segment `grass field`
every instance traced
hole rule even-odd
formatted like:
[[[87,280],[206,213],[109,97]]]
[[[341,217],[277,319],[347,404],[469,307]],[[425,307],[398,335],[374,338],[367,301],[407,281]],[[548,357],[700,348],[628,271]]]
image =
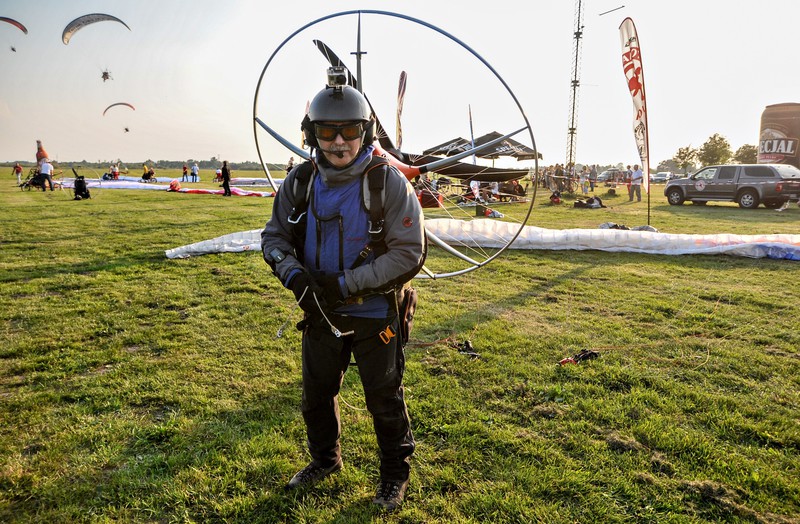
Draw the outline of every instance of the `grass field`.
[[[97,189],[88,201],[72,201],[69,192],[18,191],[9,177],[0,188],[3,217],[0,263],[0,522],[403,522],[565,523],[570,522],[800,522],[800,263],[721,256],[663,256],[585,251],[508,251],[485,268],[458,278],[416,282],[421,301],[407,353],[407,398],[417,446],[407,500],[399,511],[386,517],[370,504],[377,478],[377,448],[356,372],[347,372],[341,394],[345,469],[308,491],[286,494],[283,484],[308,461],[300,403],[299,333],[291,329],[276,339],[279,326],[299,320],[289,293],[278,284],[257,252],[167,260],[164,250],[228,233],[261,227],[270,214],[272,199]],[[744,211],[732,204],[671,207],[654,185],[651,224],[668,233],[799,233],[800,209]],[[587,210],[549,206],[541,192],[529,223],[552,228],[594,228],[604,222],[646,224],[647,206],[616,195],[604,198],[607,209]],[[599,352],[600,358],[562,367],[557,363],[585,348]],[[481,358],[470,358],[451,345],[469,340]],[[446,256],[433,248],[431,265]]]

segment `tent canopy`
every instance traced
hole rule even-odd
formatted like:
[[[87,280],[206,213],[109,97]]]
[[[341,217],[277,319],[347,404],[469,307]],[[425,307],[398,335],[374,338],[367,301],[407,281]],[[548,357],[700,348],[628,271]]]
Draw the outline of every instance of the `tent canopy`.
[[[541,160],[542,155],[529,147],[514,140],[509,138],[493,146],[480,152],[476,155],[482,158],[495,159],[501,156],[505,156],[514,157],[518,160],[528,160],[537,158]],[[426,150],[422,153],[426,155],[452,156],[461,152],[469,150],[472,147],[470,142],[462,137],[458,137]],[[504,135],[494,131],[475,139],[475,145],[476,147],[496,139]]]

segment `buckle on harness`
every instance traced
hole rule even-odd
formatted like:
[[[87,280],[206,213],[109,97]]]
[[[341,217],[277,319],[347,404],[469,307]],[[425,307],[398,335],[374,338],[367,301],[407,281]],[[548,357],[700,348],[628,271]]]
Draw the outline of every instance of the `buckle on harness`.
[[[291,224],[296,224],[306,215],[305,211],[299,215],[296,219],[293,219],[294,214],[296,210],[293,210],[292,215],[287,218],[287,221]]]
[[[368,233],[372,235],[374,235],[382,233],[384,224],[384,220],[381,219],[374,224],[371,220],[369,223],[369,228]]]
[[[396,333],[392,330],[391,326],[387,326],[385,330],[384,330],[379,333],[379,337],[384,344],[389,344],[392,338],[396,336]]]

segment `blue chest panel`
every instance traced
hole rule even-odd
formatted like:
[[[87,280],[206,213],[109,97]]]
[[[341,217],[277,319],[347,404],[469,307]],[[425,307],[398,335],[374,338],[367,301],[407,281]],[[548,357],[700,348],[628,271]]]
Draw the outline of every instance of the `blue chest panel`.
[[[368,243],[369,216],[363,205],[361,177],[343,186],[329,187],[319,177],[315,177],[307,220],[304,250],[306,265],[314,271],[327,273],[338,272],[351,268],[358,255]]]

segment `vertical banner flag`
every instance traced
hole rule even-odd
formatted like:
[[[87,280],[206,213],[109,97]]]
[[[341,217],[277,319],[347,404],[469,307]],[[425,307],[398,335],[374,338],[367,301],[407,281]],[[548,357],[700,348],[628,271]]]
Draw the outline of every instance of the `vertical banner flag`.
[[[631,18],[626,18],[619,27],[622,50],[622,56],[623,70],[632,98],[634,108],[633,131],[641,162],[641,167],[644,175],[643,180],[643,188],[649,194],[649,149],[644,75],[639,41],[635,26]]]
[[[402,145],[401,114],[403,107],[403,103],[406,87],[406,81],[407,75],[405,71],[402,71],[400,75],[398,90],[397,110],[396,135],[397,141],[396,146],[399,150]]]

